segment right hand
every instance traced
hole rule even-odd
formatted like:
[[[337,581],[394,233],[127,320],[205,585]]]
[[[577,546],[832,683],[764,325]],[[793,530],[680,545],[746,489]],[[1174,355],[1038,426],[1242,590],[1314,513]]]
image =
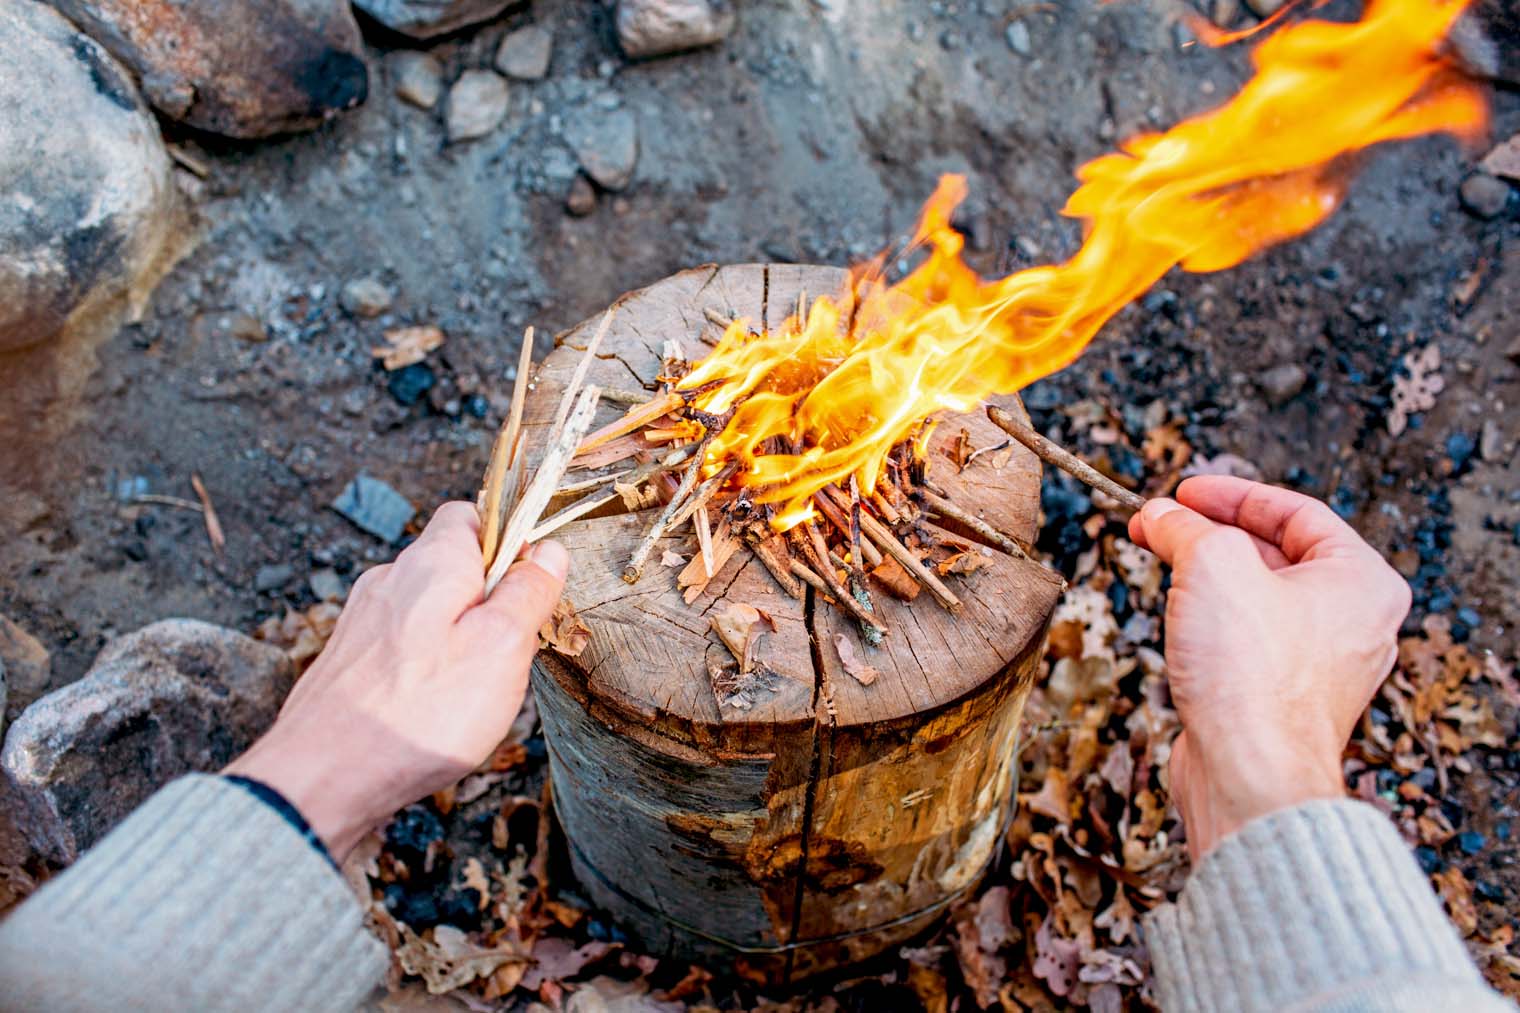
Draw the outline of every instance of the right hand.
[[[1407,583],[1348,525],[1321,502],[1292,491],[1231,477],[1201,475],[1182,482],[1175,499],[1153,499],[1129,523],[1130,537],[1174,568],[1166,609],[1165,650],[1172,696],[1183,727],[1170,756],[1170,779],[1195,863],[1224,837],[1252,819],[1312,799],[1344,796],[1341,756],[1355,726],[1397,656],[1397,632],[1412,600]]]

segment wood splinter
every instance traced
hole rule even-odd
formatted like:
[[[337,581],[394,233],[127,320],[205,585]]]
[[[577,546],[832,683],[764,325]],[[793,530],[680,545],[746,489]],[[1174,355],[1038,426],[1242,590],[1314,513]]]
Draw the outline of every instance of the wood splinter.
[[[712,438],[709,434],[698,446],[693,459],[687,467],[673,496],[641,541],[623,572],[622,579],[629,584],[637,583],[642,576],[643,570],[655,546],[672,525],[674,518],[691,495],[697,484],[697,479],[706,455],[706,450]]]
[[[1064,471],[1086,484],[1110,497],[1132,512],[1139,512],[1145,504],[1145,498],[1124,488],[1099,472],[1085,461],[1051,441],[997,406],[989,405],[986,412],[990,420],[1047,463]]]

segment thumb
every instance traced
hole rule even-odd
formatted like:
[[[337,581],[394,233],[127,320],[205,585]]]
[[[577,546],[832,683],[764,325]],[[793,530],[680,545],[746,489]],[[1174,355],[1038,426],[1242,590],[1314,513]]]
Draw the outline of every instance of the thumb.
[[[468,611],[461,621],[483,628],[481,632],[500,642],[505,639],[514,649],[519,643],[528,645],[531,655],[537,631],[550,617],[560,598],[570,562],[567,550],[557,542],[545,541],[530,546],[512,565],[488,599]]]
[[[1168,498],[1154,498],[1149,500],[1141,511],[1132,518],[1130,529],[1137,543],[1153,552],[1173,568],[1184,565],[1198,545],[1205,537],[1219,530],[1219,525],[1200,514]]]

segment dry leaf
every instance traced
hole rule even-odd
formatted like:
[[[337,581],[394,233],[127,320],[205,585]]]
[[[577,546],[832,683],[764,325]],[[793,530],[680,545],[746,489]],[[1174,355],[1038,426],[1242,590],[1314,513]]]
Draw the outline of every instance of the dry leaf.
[[[388,372],[421,362],[427,354],[444,344],[445,336],[441,329],[433,325],[419,325],[389,329],[384,333],[387,345],[372,347],[372,356],[382,359],[382,364]]]
[[[661,564],[666,567],[682,567],[686,562],[685,558],[671,550],[666,549],[661,556]]]
[[[879,670],[860,659],[856,653],[854,645],[845,633],[835,635],[834,642],[842,667],[864,687],[873,684],[880,675]]]
[[[980,552],[973,550],[968,550],[954,553],[937,564],[935,568],[937,573],[941,576],[958,575],[969,575],[987,564],[988,560]]]
[[[768,625],[773,632],[775,628],[774,621],[764,612],[746,603],[730,602],[721,613],[710,617],[710,625],[738,662],[740,675],[748,675],[754,666],[754,658],[759,637],[765,631],[762,627]]]
[[[431,930],[432,939],[417,935],[404,923],[399,925],[402,943],[395,954],[405,972],[423,977],[430,994],[441,995],[461,987],[479,978],[488,976],[510,961],[527,962],[527,957],[514,944],[495,948],[484,948],[470,942],[466,933],[452,925],[439,925]]]
[[[571,602],[563,597],[556,605],[549,620],[539,629],[540,648],[550,647],[564,657],[575,657],[582,653],[589,644],[591,636],[590,630],[578,616]]]
[[[1431,410],[1435,406],[1436,396],[1444,387],[1444,379],[1439,372],[1441,361],[1440,348],[1433,343],[1403,356],[1402,364],[1408,374],[1395,377],[1391,394],[1392,406],[1387,417],[1387,428],[1391,435],[1398,436],[1406,429],[1409,414]]]
[[[870,571],[870,576],[877,581],[896,599],[912,602],[923,588],[914,577],[893,557],[887,555],[881,564]]]

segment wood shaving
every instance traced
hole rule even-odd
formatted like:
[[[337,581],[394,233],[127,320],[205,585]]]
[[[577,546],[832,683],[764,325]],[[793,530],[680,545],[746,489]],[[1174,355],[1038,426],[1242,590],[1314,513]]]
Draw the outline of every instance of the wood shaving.
[[[382,360],[383,367],[388,371],[394,371],[423,361],[429,353],[442,345],[445,340],[444,332],[435,325],[420,325],[389,329],[384,334],[387,345],[373,347],[370,354]]]

